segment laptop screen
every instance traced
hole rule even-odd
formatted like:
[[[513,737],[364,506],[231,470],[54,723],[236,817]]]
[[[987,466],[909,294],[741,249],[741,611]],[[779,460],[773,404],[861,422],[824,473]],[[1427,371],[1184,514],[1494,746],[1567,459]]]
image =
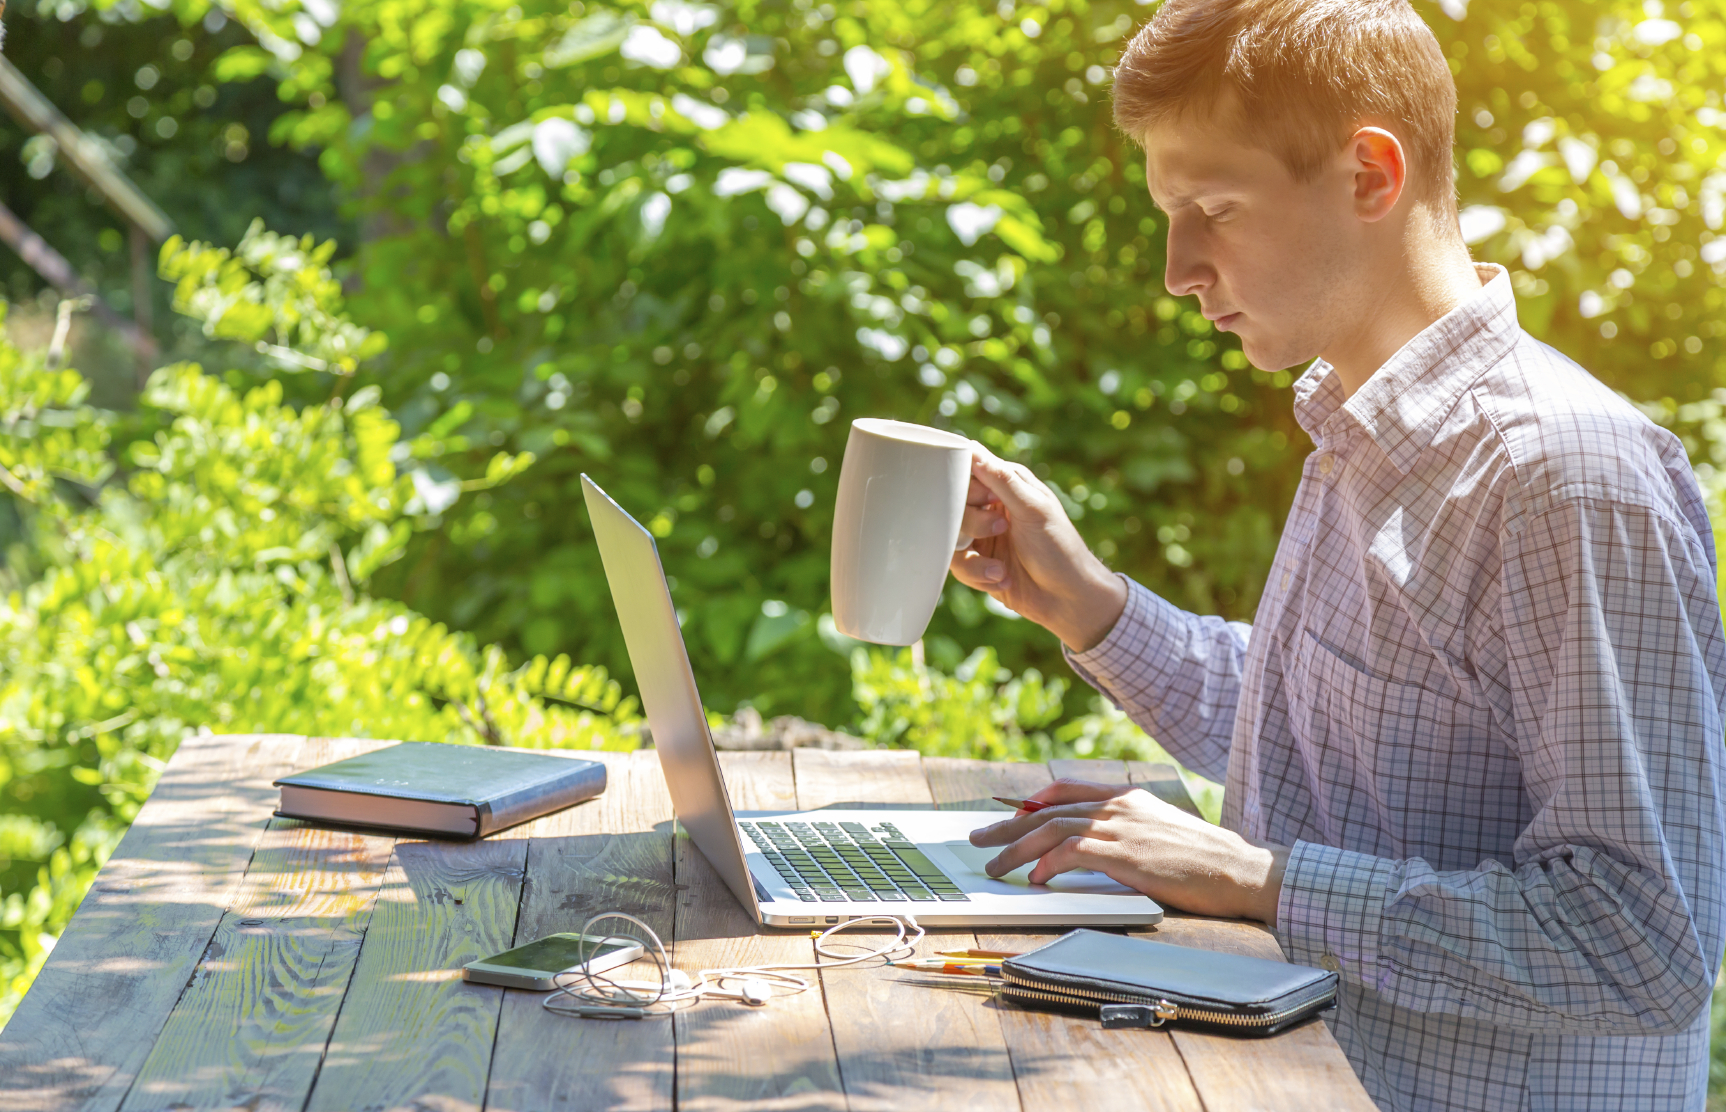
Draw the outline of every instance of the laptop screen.
[[[652,535],[583,473],[583,491],[628,652],[674,808],[681,825],[743,906],[753,914],[759,909],[675,611]]]

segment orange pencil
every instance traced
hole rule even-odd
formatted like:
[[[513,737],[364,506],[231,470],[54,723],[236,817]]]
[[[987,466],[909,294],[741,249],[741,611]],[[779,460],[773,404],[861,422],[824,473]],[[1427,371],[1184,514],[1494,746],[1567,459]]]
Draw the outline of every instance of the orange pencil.
[[[1020,956],[1022,952],[1014,952],[977,949],[969,949],[965,950],[945,951],[936,952],[938,957],[955,958],[1003,958]]]
[[[948,975],[971,976],[1000,976],[1000,967],[996,965],[979,965],[947,964],[937,968],[912,963],[896,962],[891,964],[895,967],[912,969],[919,972]]]

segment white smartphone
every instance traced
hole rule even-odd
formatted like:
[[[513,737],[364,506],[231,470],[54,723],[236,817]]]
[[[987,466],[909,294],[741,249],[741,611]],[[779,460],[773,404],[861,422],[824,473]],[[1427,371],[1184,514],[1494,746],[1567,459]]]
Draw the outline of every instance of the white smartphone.
[[[605,971],[630,962],[643,955],[643,945],[632,939],[570,933],[557,933],[487,958],[468,963],[463,969],[464,980],[507,987],[548,991],[559,987],[554,979],[560,972],[581,968],[584,958],[591,958],[588,968],[595,972]]]

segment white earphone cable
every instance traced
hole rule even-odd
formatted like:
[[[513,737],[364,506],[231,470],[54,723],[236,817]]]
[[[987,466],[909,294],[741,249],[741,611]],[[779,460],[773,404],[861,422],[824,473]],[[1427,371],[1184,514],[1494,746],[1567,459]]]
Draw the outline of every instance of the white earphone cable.
[[[925,932],[912,915],[879,915],[854,919],[828,928],[814,939],[816,962],[702,969],[693,977],[672,967],[667,951],[656,932],[638,917],[622,912],[603,912],[588,919],[579,932],[585,937],[593,936],[596,924],[616,919],[633,925],[645,936],[609,935],[594,944],[594,952],[585,954],[580,966],[554,975],[555,990],[541,1001],[546,1010],[581,1018],[633,1019],[666,1016],[707,998],[732,999],[751,1005],[764,1005],[774,997],[798,994],[812,986],[808,979],[794,975],[792,971],[845,968],[877,959],[888,961],[911,956]],[[639,942],[658,969],[658,981],[613,979],[591,969],[592,962],[606,942]],[[895,933],[887,945],[870,950],[851,940],[829,942],[835,936],[854,927],[893,926]],[[848,947],[852,952],[840,952],[835,946]]]

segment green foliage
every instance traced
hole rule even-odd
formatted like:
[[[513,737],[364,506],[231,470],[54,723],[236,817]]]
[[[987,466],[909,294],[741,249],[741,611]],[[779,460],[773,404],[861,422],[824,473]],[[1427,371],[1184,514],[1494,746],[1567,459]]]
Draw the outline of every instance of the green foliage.
[[[852,715],[844,658],[818,652],[832,488],[849,418],[878,413],[952,425],[1031,465],[1057,487],[1099,554],[1184,606],[1250,616],[1304,445],[1280,389],[1293,376],[1257,372],[1186,303],[1161,291],[1162,226],[1146,200],[1136,152],[1107,122],[1107,67],[1150,9],[1120,0],[995,5],[629,2],[564,5],[546,0],[372,0],[340,6],[177,0],[189,60],[157,63],[163,81],[189,67],[225,95],[272,82],[290,109],[270,126],[274,140],[317,159],[360,231],[349,268],[361,318],[391,338],[391,349],[359,372],[412,435],[430,432],[439,452],[412,464],[435,521],[376,587],[520,653],[568,652],[627,673],[574,482],[587,469],[657,530],[707,694],[718,707],[745,701],[835,722]],[[1694,397],[1716,384],[1722,288],[1720,80],[1726,61],[1726,5],[1706,0],[1664,12],[1630,0],[1547,3],[1421,7],[1454,65],[1460,92],[1459,185],[1476,250],[1511,265],[1527,324],[1634,397]],[[951,670],[981,643],[1015,669],[1061,667],[1046,637],[956,589],[930,633],[930,658]],[[484,475],[498,446],[538,454],[541,463],[511,486],[445,508],[437,492]],[[311,399],[322,384],[287,383],[289,399]]]
[[[1524,325],[1633,397],[1694,396],[1726,378],[1726,361],[1715,338],[1726,334],[1726,142],[1720,87],[1726,72],[1726,4],[1713,3],[1476,5],[1464,21],[1433,20],[1460,83],[1459,185],[1465,206],[1464,225],[1477,252],[1510,265]]]
[[[1060,715],[1066,682],[1058,678],[1045,679],[1033,669],[1018,677],[999,665],[993,649],[979,648],[950,675],[925,667],[909,649],[891,652],[858,648],[852,652],[853,694],[863,712],[861,735],[879,745],[914,748],[931,755],[970,756],[993,760],[1047,760],[1058,753],[1048,729]]]
[[[272,227],[329,238],[348,231],[311,155],[269,144],[270,125],[285,109],[271,80],[232,83],[211,72],[211,63],[226,50],[253,38],[241,25],[215,10],[200,12],[201,20],[184,22],[153,5],[134,5],[100,14],[79,0],[15,0],[6,6],[6,56],[170,217],[185,237],[232,245],[255,217]],[[126,222],[75,178],[55,144],[8,119],[0,129],[0,198],[55,248],[123,315],[133,308],[132,262]],[[96,328],[73,331],[78,366],[93,383],[93,403],[128,408],[137,389],[136,367],[122,345]],[[43,282],[21,259],[0,249],[0,297],[14,302],[13,324],[30,333],[53,307],[34,304]],[[167,313],[169,286],[157,283],[152,296],[157,334],[174,357],[202,357],[196,327]]]
[[[85,383],[0,340],[0,473],[11,540],[0,588],[0,651],[9,662],[0,687],[0,1015],[8,1014],[182,737],[190,730],[368,736],[545,747],[634,748],[636,706],[603,671],[541,656],[512,668],[504,653],[365,590],[376,569],[400,557],[411,532],[415,489],[394,463],[412,453],[371,388],[318,405],[287,406],[275,381],[240,391],[186,363],[152,375],[136,418],[122,418],[82,405]],[[233,297],[199,302],[214,320],[245,303],[280,318],[303,291],[228,271],[223,279]],[[331,333],[304,319],[283,340],[330,351],[333,336],[356,336],[329,287],[322,287]],[[192,272],[209,249],[196,244],[169,254],[168,265]],[[492,470],[504,476],[520,468],[508,455]]]
[[[386,335],[358,327],[340,315],[341,285],[327,267],[336,247],[334,240],[317,245],[309,235],[297,239],[267,232],[261,219],[254,220],[235,252],[197,244],[189,247],[176,235],[161,250],[161,276],[176,283],[172,305],[177,312],[203,321],[206,336],[241,341],[274,358],[283,370],[311,369],[351,376],[361,361],[381,353],[387,345]]]
[[[345,6],[316,43],[294,39],[291,10],[236,8],[276,59],[271,71],[300,110],[282,118],[277,135],[319,155],[369,233],[356,254],[357,310],[390,333],[391,349],[366,372],[407,429],[432,433],[457,477],[498,444],[536,452],[541,462],[518,482],[451,512],[379,581],[382,589],[527,652],[563,651],[626,668],[574,483],[588,469],[658,534],[705,692],[721,708],[743,701],[834,722],[852,716],[844,657],[819,652],[833,486],[849,418],[876,413],[954,425],[1037,467],[1058,485],[1104,555],[1193,606],[1249,609],[1291,475],[1278,464],[1293,430],[1270,375],[1254,374],[1189,307],[1155,296],[1160,227],[1142,197],[1142,172],[1101,108],[1105,66],[1141,8],[1109,3],[999,15],[916,5],[583,7],[396,1]],[[981,642],[1016,669],[1061,667],[1044,636],[957,589],[931,631],[930,660],[952,670]],[[356,40],[373,85],[357,100],[337,63]],[[1221,453],[1200,469],[1198,443]]]
[[[746,700],[833,721],[849,715],[843,661],[818,653],[832,487],[849,417],[878,413],[951,425],[1031,464],[1056,486],[1102,556],[1187,606],[1249,616],[1294,476],[1286,454],[1301,441],[1279,390],[1292,376],[1256,372],[1195,311],[1159,290],[1162,227],[1146,201],[1136,151],[1111,129],[1103,103],[1109,63],[1147,10],[1111,0],[955,9],[938,4],[498,5],[485,0],[377,0],[345,6],[311,39],[292,5],[235,5],[262,45],[224,56],[236,74],[270,73],[295,108],[274,134],[318,156],[368,232],[354,260],[363,310],[395,343],[372,373],[408,429],[436,428],[453,475],[472,474],[498,443],[538,452],[543,462],[520,482],[448,515],[379,586],[511,646],[627,665],[606,611],[573,480],[586,468],[656,527],[706,690],[720,707]],[[1702,347],[1719,313],[1717,130],[1720,4],[1692,4],[1668,20],[1631,3],[1479,6],[1461,21],[1425,9],[1457,69],[1463,109],[1461,191],[1480,251],[1511,264],[1529,324],[1630,393],[1692,389],[1720,374]],[[1045,637],[955,590],[931,630],[930,656],[950,669],[982,643],[1015,667],[1059,668]],[[356,42],[368,85],[342,77]]]
[[[851,652],[852,694],[863,713],[859,733],[876,745],[913,748],[928,755],[1039,762],[1071,757],[1177,763],[1108,701],[1093,696],[1088,713],[1062,721],[1067,682],[1057,677],[1046,678],[1033,668],[1017,675],[1000,666],[994,650],[979,647],[950,674],[923,664],[912,649],[889,651],[858,647]],[[1207,819],[1220,822],[1222,787],[1182,768],[1182,779]]]

